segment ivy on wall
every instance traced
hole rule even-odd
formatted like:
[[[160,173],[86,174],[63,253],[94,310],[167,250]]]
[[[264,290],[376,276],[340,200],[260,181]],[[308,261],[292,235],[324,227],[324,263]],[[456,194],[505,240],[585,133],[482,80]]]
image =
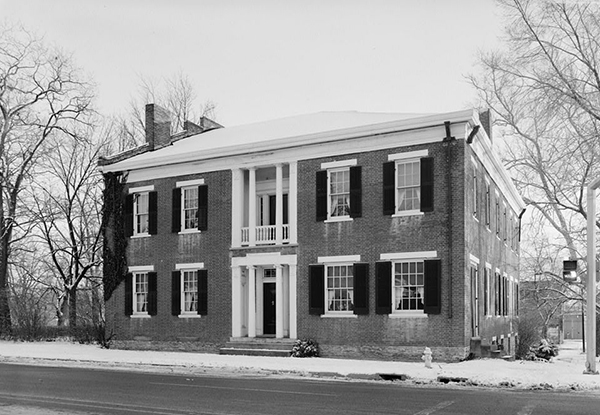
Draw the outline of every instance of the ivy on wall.
[[[102,221],[103,241],[103,275],[104,297],[105,301],[109,300],[113,292],[125,278],[127,271],[127,265],[126,252],[128,239],[125,234],[124,217],[124,190],[125,176],[120,173],[110,173],[103,173],[104,181]]]

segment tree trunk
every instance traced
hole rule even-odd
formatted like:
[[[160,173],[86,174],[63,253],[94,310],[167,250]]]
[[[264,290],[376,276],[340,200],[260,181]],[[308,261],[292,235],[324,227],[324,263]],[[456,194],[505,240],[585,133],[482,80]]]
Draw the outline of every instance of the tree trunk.
[[[7,238],[9,238],[5,229],[4,235],[0,238],[0,337],[10,336],[12,332],[12,325],[9,302],[8,271],[9,242]]]
[[[77,288],[73,286],[68,292],[68,309],[69,325],[70,329],[76,328],[77,324]]]

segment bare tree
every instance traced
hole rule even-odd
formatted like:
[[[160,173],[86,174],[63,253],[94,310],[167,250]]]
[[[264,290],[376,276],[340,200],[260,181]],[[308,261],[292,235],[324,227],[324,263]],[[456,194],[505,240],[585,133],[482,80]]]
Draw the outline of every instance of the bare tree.
[[[574,259],[585,257],[585,233],[587,214],[585,203],[585,186],[600,173],[600,13],[600,4],[592,2],[588,3],[576,2],[565,4],[525,0],[502,0],[500,3],[506,15],[507,26],[504,50],[482,54],[480,59],[481,73],[470,78],[486,105],[493,109],[506,144],[505,160],[520,191],[526,202],[548,227],[547,235],[556,252]]]
[[[74,137],[55,135],[47,144],[53,156],[40,162],[37,169],[40,173],[34,181],[31,214],[35,224],[34,234],[45,246],[45,260],[46,267],[54,278],[47,282],[56,296],[58,325],[62,326],[67,316],[70,328],[77,326],[77,292],[85,280],[99,277],[95,271],[100,266],[102,244],[100,231],[102,202],[101,198],[102,176],[96,168],[98,157],[102,154],[106,141],[105,137],[98,137],[91,128]],[[96,289],[100,281],[91,281],[86,286],[90,289]]]
[[[216,106],[212,101],[208,100],[201,104],[197,104],[198,96],[193,85],[188,76],[180,72],[173,76],[158,82],[144,77],[140,77],[139,91],[136,97],[131,99],[128,112],[114,117],[115,130],[118,146],[117,151],[121,151],[138,146],[144,142],[145,134],[145,116],[144,109],[146,104],[155,103],[164,108],[168,109],[171,115],[171,134],[184,130],[184,121],[191,121],[197,124],[201,124],[202,117],[214,118]]]
[[[48,46],[41,40],[22,28],[2,26],[0,30],[0,336],[10,333],[11,322],[8,298],[8,271],[12,244],[17,236],[25,232],[25,223],[20,216],[21,192],[29,184],[32,169],[45,154],[48,139],[60,131],[65,136],[72,134],[73,127],[84,121],[84,117],[90,110],[91,88],[74,66],[70,57],[56,48]]]

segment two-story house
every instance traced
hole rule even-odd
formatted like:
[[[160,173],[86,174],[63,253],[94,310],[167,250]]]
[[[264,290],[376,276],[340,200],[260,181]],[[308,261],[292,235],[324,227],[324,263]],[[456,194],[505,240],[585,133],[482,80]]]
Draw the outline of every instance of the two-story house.
[[[325,112],[227,128],[206,119],[202,126],[187,123],[187,131],[171,137],[167,113],[151,103],[146,108],[146,145],[100,161],[106,184],[105,292],[107,328],[116,334],[118,341],[195,350],[216,351],[254,342],[264,344],[311,338],[320,344],[322,355],[395,359],[420,357],[427,345],[439,359],[450,360],[501,348],[511,353],[518,336],[512,324],[517,308],[520,215],[525,206],[493,148],[488,119],[471,110],[432,115]]]

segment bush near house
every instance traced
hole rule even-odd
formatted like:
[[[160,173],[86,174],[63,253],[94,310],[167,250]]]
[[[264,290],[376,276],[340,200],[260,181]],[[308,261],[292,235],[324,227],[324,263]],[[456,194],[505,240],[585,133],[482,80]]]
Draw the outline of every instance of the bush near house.
[[[313,340],[309,339],[298,339],[292,348],[291,357],[299,357],[301,358],[306,357],[319,357],[319,346],[317,342]]]

